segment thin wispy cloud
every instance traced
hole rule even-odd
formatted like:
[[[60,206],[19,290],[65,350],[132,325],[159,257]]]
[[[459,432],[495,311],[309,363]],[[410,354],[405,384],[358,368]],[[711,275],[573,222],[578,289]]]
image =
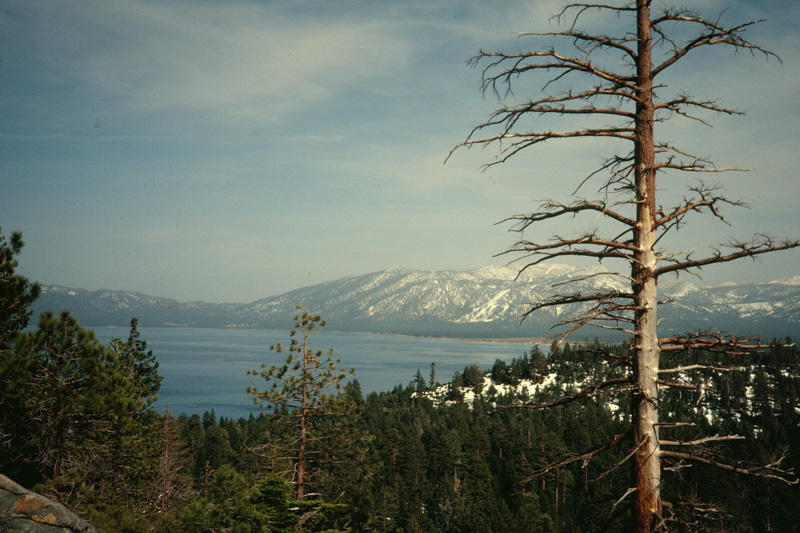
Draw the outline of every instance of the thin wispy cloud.
[[[353,84],[401,68],[407,60],[409,46],[398,36],[389,23],[348,19],[296,21],[275,5],[239,2],[193,4],[129,1],[125,2],[91,2],[78,10],[66,4],[31,4],[21,8],[26,12],[15,25],[18,32],[32,32],[32,38],[49,44],[36,66],[51,71],[50,77],[70,81],[82,89],[112,99],[129,110],[170,113],[186,111],[203,112],[218,120],[275,120],[330,96],[338,86]]]
[[[325,135],[297,135],[288,139],[289,142],[295,142],[304,143],[308,142],[313,143],[340,143],[345,140],[345,136],[341,135],[323,136]]]
[[[480,71],[464,64],[480,49],[518,51],[547,45],[514,32],[557,30],[550,16],[561,8],[562,1],[413,0],[409,2],[234,0],[230,1],[90,0],[80,3],[9,0],[0,7],[0,117],[0,161],[0,228],[23,231],[27,244],[20,264],[24,274],[38,281],[90,288],[122,288],[182,299],[245,301],[311,284],[397,265],[423,269],[471,268],[504,261],[493,257],[514,239],[497,220],[534,209],[538,199],[568,195],[610,148],[589,143],[549,143],[483,173],[480,165],[493,161],[493,150],[459,150],[443,165],[448,153],[499,104],[494,95],[479,95]],[[760,216],[774,235],[792,234],[796,226],[799,115],[800,13],[789,3],[716,0],[693,7],[712,14],[727,8],[725,20],[769,19],[753,28],[751,38],[782,56],[783,64],[721,50],[691,58],[669,86],[748,111],[745,118],[708,117],[714,129],[682,120],[657,131],[724,166],[755,167],[754,173],[720,177],[732,196],[750,201],[757,209],[731,214],[734,228],[701,225],[681,232],[680,245],[711,236],[713,241],[764,229]],[[706,277],[713,282],[740,278],[769,279],[798,273],[785,256]],[[544,80],[520,79],[512,97],[522,101],[540,94]],[[532,117],[529,128],[555,128],[559,124]],[[586,17],[587,26],[620,23]]]

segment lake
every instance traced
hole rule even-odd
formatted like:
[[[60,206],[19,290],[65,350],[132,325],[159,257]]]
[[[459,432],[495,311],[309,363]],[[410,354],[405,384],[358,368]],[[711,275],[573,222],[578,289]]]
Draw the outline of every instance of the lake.
[[[156,409],[162,411],[168,407],[172,415],[202,413],[214,409],[216,415],[237,419],[261,412],[244,390],[254,381],[259,388],[265,388],[266,383],[261,377],[246,376],[247,369],[259,369],[262,363],[281,364],[287,355],[269,351],[270,345],[280,342],[287,347],[289,343],[288,331],[232,329],[143,328],[139,331],[159,363],[159,372],[163,378]],[[456,370],[462,372],[465,366],[477,363],[483,368],[490,368],[496,359],[508,361],[530,351],[532,344],[411,337],[398,335],[323,331],[310,337],[310,347],[324,351],[334,347],[334,357],[341,358],[341,368],[354,368],[363,393],[389,391],[399,384],[406,386],[420,369],[427,382],[430,376],[430,364],[435,363],[437,381],[448,382]],[[129,328],[104,327],[94,329],[98,339],[106,345],[113,336],[127,340]]]

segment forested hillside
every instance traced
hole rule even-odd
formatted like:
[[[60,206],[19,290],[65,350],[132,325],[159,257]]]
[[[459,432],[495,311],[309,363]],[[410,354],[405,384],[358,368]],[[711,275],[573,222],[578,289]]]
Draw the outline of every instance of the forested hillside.
[[[294,500],[296,462],[291,454],[296,416],[285,410],[239,420],[217,419],[213,412],[189,416],[143,410],[140,415],[105,416],[111,426],[85,422],[100,415],[76,389],[62,388],[63,401],[77,406],[70,419],[62,418],[62,433],[50,430],[50,448],[14,447],[18,454],[3,453],[2,472],[67,503],[103,531],[346,531],[536,532],[629,531],[629,506],[620,500],[629,485],[629,471],[621,465],[629,447],[630,416],[618,397],[598,395],[569,405],[542,410],[523,407],[548,402],[577,391],[597,376],[611,377],[626,372],[609,364],[605,355],[628,347],[588,344],[577,349],[568,345],[548,360],[537,350],[484,370],[471,364],[444,383],[425,378],[420,370],[405,387],[362,397],[356,380],[341,390],[342,412],[314,418],[306,471],[306,499]],[[698,371],[707,387],[702,392],[669,390],[663,399],[665,425],[680,420],[681,427],[664,427],[663,438],[692,440],[718,435],[739,435],[741,439],[723,442],[712,449],[715,459],[733,458],[742,471],[784,456],[782,467],[800,469],[800,411],[795,404],[800,388],[800,362],[796,348],[777,346],[762,355],[742,356],[733,372]],[[675,459],[666,465],[670,491],[663,496],[688,531],[791,531],[800,519],[798,486],[717,469],[708,465]],[[9,440],[33,436],[28,426],[5,418],[2,429]],[[113,463],[115,441],[100,445],[115,427],[128,450]],[[696,352],[690,355],[697,364],[720,365],[715,354]],[[589,463],[579,456],[618,442]],[[61,449],[60,472],[48,459]]]
[[[363,397],[357,379],[352,381],[331,354],[314,349],[311,337],[326,324],[320,317],[298,312],[290,346],[272,348],[289,354],[285,364],[252,370],[266,382],[250,388],[255,401],[263,405],[263,414],[240,420],[217,419],[213,411],[200,416],[156,412],[152,406],[160,388],[157,355],[148,350],[133,318],[129,335],[103,345],[68,312],[41,314],[35,328],[26,329],[39,288],[14,272],[22,242],[18,233],[0,241],[2,290],[0,350],[0,474],[62,502],[105,532],[246,532],[345,531],[536,532],[629,531],[630,518],[628,461],[635,450],[626,390],[602,385],[631,383],[628,344],[605,345],[596,341],[554,348],[547,357],[536,348],[510,361],[496,361],[490,370],[469,365],[441,384],[432,365],[427,380],[421,368],[405,386]],[[800,410],[795,403],[800,389],[800,358],[790,338],[734,357],[700,349],[664,354],[665,368],[672,374],[660,400],[662,445],[679,448],[662,452],[667,483],[663,498],[670,526],[679,531],[792,531],[800,521],[800,489],[793,472],[800,470]]]
[[[339,444],[340,452],[329,449],[314,462],[313,490],[327,502],[337,504],[316,527],[336,527],[364,531],[536,532],[629,531],[628,506],[619,501],[629,484],[629,471],[619,467],[625,448],[609,449],[599,462],[567,461],[578,454],[604,446],[629,429],[629,415],[609,398],[588,399],[581,404],[541,411],[518,407],[524,403],[548,401],[574,389],[589,376],[608,369],[596,345],[575,350],[568,347],[549,363],[537,352],[509,362],[498,361],[492,369],[497,378],[476,367],[468,367],[447,384],[428,383],[420,372],[407,386],[359,400],[356,388],[346,392],[356,400],[355,426]],[[775,459],[785,453],[784,467],[800,467],[800,456],[786,448],[800,446],[800,414],[795,401],[800,385],[800,367],[795,349],[777,348],[766,354],[740,361],[741,370],[704,374],[709,386],[702,396],[671,391],[662,402],[670,410],[666,418],[692,424],[665,431],[665,438],[693,440],[707,436],[736,434],[742,438],[714,448],[717,457],[738,456],[742,470],[763,459]],[[710,466],[674,460],[666,468],[671,479],[666,499],[684,524],[675,529],[691,531],[790,531],[798,524],[799,487],[718,470]],[[231,476],[227,463],[248,480],[284,471],[280,459],[252,455],[263,444],[260,437],[285,421],[284,417],[263,415],[245,420],[215,420],[213,413],[176,419],[194,472],[194,488],[201,493],[213,492],[218,472]],[[697,362],[712,362],[716,356],[696,352],[693,356]],[[240,500],[247,500],[248,483],[241,484]],[[534,384],[548,383],[531,396],[525,390],[534,390]],[[513,385],[514,392],[497,393],[500,387]],[[205,505],[217,504],[213,495],[204,499]]]
[[[73,289],[30,281],[16,271],[23,242],[19,231],[0,240],[0,532],[63,529],[48,509],[52,502],[80,532],[341,533],[771,532],[800,530],[800,357],[791,337],[800,335],[800,278],[786,267],[774,282],[754,281],[792,262],[724,277],[740,283],[700,287],[705,269],[800,250],[794,226],[786,143],[794,86],[754,67],[730,63],[725,52],[779,62],[787,41],[765,26],[761,11],[791,18],[781,3],[733,2],[726,8],[644,0],[563,3],[545,24],[551,2],[392,5],[240,2],[173,11],[168,2],[114,2],[122,7],[51,13],[34,2],[2,9],[13,42],[53,42],[56,46],[12,46],[11,86],[22,93],[5,110],[10,122],[2,132],[10,160],[9,212],[42,238],[32,272],[96,288],[104,285],[244,295],[251,303],[180,302],[135,292]],[[333,330],[479,339],[526,339],[534,348],[484,369],[476,363],[437,379],[435,361],[391,390],[362,393],[357,374],[313,339],[328,323]],[[252,369],[234,367],[235,343],[207,351],[181,338],[194,359],[175,357],[183,377],[219,406],[207,383],[224,386],[223,374],[253,378],[236,393],[249,395],[257,413],[239,420],[156,409],[163,376],[138,327],[280,329],[292,314],[295,327],[269,350],[281,355]],[[505,265],[469,270],[419,271],[398,267],[313,285],[268,298],[254,293],[401,262],[437,268],[448,260],[476,266],[490,246]],[[462,48],[465,38],[482,40],[467,64],[476,70],[478,92],[494,104],[469,103],[460,93],[464,79],[443,68],[442,58]],[[469,179],[457,159],[473,148],[484,149],[481,168],[498,173],[490,188]],[[490,214],[512,234],[495,247],[473,223]],[[474,111],[484,114],[445,155],[440,141]],[[749,229],[765,220],[734,214],[750,200],[772,211],[767,227]],[[748,101],[771,126],[736,126]],[[101,342],[89,327],[131,325],[125,335]],[[383,346],[358,364],[389,367]],[[395,359],[417,366],[409,343]],[[753,156],[766,168],[742,180]]]

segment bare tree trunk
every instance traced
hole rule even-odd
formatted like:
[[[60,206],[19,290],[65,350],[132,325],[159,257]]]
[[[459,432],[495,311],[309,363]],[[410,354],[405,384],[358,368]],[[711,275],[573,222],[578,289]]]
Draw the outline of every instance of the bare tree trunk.
[[[297,484],[296,497],[299,502],[304,498],[304,482],[305,458],[307,434],[305,408],[300,417],[300,432],[297,463]]]
[[[655,172],[653,84],[651,73],[651,31],[649,0],[638,0],[637,18],[638,52],[637,62],[638,86],[635,126],[635,178],[637,214],[633,237],[635,250],[632,266],[632,285],[635,306],[634,389],[632,409],[634,444],[643,443],[635,455],[634,481],[636,489],[633,518],[635,532],[650,532],[653,526],[653,519],[661,514],[660,488],[661,484],[661,462],[658,435],[658,394],[657,381],[659,365],[659,345],[657,331],[657,286],[655,274],[657,260],[655,253],[656,236]]]
[[[307,440],[307,408],[310,383],[309,382],[308,355],[309,357],[308,340],[308,335],[304,335],[302,351],[303,364],[302,387],[302,393],[300,415],[300,430],[298,447],[297,468],[297,484],[296,497],[298,501],[302,501],[304,497],[305,456]]]
[[[561,320],[563,330],[555,346],[586,325],[633,334],[632,377],[594,383],[578,393],[527,407],[539,409],[561,405],[594,395],[599,389],[631,392],[633,449],[624,461],[633,460],[633,532],[663,530],[661,491],[661,458],[697,461],[730,471],[744,470],[694,454],[687,454],[660,448],[658,433],[658,379],[660,352],[708,347],[724,353],[759,350],[768,346],[756,340],[724,339],[721,332],[657,338],[657,280],[662,274],[692,272],[705,266],[800,247],[800,239],[777,241],[761,233],[750,239],[711,247],[698,260],[694,250],[655,250],[662,237],[684,225],[686,217],[706,213],[727,224],[720,207],[745,205],[720,193],[717,186],[703,183],[687,187],[691,194],[674,206],[665,209],[656,203],[656,173],[715,173],[745,169],[716,167],[713,162],[664,141],[655,141],[654,124],[674,116],[708,125],[696,111],[735,115],[742,113],[683,93],[663,96],[668,85],[659,78],[668,69],[699,48],[721,45],[777,58],[774,54],[744,39],[744,32],[759,20],[730,27],[685,8],[658,7],[656,18],[651,18],[651,0],[633,0],[622,2],[570,2],[553,18],[568,25],[568,29],[520,34],[524,36],[561,43],[533,51],[514,53],[481,51],[469,64],[483,66],[481,90],[508,101],[470,132],[466,140],[453,148],[495,145],[500,149],[485,169],[505,162],[525,150],[553,140],[614,139],[633,144],[633,152],[612,155],[577,185],[571,203],[545,199],[536,212],[507,218],[521,238],[503,254],[521,254],[521,272],[545,261],[574,257],[627,262],[630,274],[630,291],[611,288],[592,293],[556,294],[532,304],[522,318],[542,309],[581,305],[576,314]],[[636,15],[636,30],[614,35],[588,33],[578,28],[579,20],[596,12],[623,17]],[[575,236],[554,234],[550,240],[530,240],[522,234],[535,224],[579,217],[593,217],[589,227]],[[520,77],[538,74],[549,78],[542,89],[543,95],[527,100],[517,99],[511,89]],[[569,119],[563,129],[536,128],[538,116],[587,117],[587,126],[575,128]],[[616,438],[612,442],[538,471],[537,476],[581,458],[587,459],[623,440]],[[577,197],[578,191],[593,178],[608,174],[595,199]],[[789,483],[794,479],[774,463],[756,475]],[[608,228],[596,224],[595,218],[603,218]],[[617,270],[606,275],[629,277]]]
[[[171,448],[172,444],[169,433],[169,413],[167,412],[164,417],[164,422],[162,428],[162,433],[164,440],[164,451],[162,455],[161,468],[161,472],[162,478],[160,510],[164,514],[170,506],[170,489],[169,482],[172,459]]]

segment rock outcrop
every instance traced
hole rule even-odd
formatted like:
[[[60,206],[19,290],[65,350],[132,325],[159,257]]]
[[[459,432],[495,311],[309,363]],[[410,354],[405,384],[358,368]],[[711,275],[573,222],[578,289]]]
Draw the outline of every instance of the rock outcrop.
[[[14,482],[0,473],[0,533],[96,533],[95,528],[62,505],[48,498],[28,490]]]

